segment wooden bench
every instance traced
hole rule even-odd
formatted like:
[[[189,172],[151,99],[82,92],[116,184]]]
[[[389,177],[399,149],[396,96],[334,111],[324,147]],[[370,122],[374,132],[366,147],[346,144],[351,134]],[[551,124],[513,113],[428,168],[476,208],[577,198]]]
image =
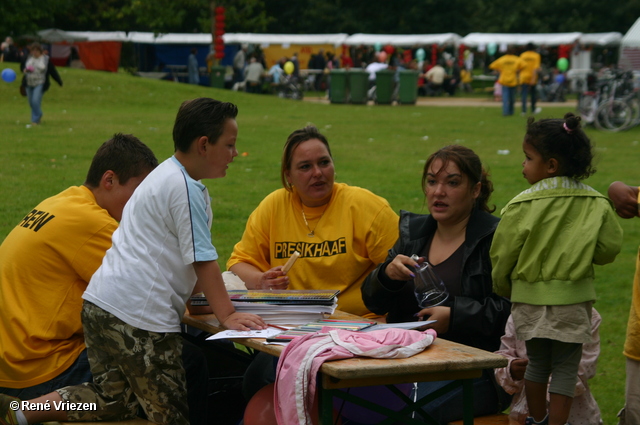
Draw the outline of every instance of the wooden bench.
[[[503,413],[498,414],[490,415],[479,417],[474,418],[474,425],[509,425],[509,420],[508,415]],[[449,425],[462,425],[463,421],[462,420],[458,421],[449,423]]]
[[[154,425],[154,423],[143,419],[131,419],[133,420],[119,421],[111,421],[89,422],[57,422],[55,421],[51,422],[44,422],[43,425]]]

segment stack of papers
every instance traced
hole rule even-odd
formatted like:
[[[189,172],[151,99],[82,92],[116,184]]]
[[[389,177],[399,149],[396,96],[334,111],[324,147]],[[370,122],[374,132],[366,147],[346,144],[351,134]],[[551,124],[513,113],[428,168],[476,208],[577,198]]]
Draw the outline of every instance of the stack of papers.
[[[250,302],[232,301],[236,311],[241,312],[257,314],[267,323],[278,325],[285,325],[298,326],[322,319],[333,314],[337,306],[337,302],[335,299],[332,305],[290,305]]]
[[[237,312],[252,313],[261,316],[266,323],[277,325],[288,325],[292,327],[298,326],[323,319],[333,314],[337,306],[337,298],[338,290],[231,290],[227,292]],[[191,304],[201,306],[209,304],[203,294],[191,297]]]

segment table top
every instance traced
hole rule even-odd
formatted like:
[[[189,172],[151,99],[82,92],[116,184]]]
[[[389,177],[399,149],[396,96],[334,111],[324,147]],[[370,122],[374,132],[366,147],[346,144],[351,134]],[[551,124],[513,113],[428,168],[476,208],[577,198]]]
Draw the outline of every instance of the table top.
[[[483,369],[506,367],[508,360],[500,355],[440,338],[437,338],[432,345],[417,355],[403,359],[378,359],[359,357],[325,362],[322,366],[324,388],[342,388],[346,387],[410,382],[473,378],[481,375]],[[224,330],[213,314],[193,315],[186,313],[182,322],[210,333],[216,333]],[[285,346],[266,344],[264,339],[233,339],[244,345],[278,357]],[[331,317],[343,319],[361,319],[360,317],[338,311]]]

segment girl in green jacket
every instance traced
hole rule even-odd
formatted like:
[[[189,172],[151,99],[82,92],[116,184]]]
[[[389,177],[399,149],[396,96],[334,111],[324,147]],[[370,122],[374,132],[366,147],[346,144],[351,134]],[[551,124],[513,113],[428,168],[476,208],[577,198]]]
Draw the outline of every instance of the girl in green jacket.
[[[541,424],[560,425],[566,423],[573,399],[583,344],[591,341],[590,317],[595,296],[593,264],[611,263],[620,250],[622,233],[610,201],[604,196],[580,181],[594,173],[592,144],[580,127],[580,118],[568,112],[563,119],[544,119],[536,122],[530,117],[523,143],[524,154],[523,175],[532,186],[511,200],[503,210],[491,247],[492,277],[495,293],[510,297],[517,339],[525,341],[529,360],[524,377],[527,402],[531,416],[526,421],[526,425]],[[552,379],[549,387],[550,401],[548,409],[546,399],[549,375]]]

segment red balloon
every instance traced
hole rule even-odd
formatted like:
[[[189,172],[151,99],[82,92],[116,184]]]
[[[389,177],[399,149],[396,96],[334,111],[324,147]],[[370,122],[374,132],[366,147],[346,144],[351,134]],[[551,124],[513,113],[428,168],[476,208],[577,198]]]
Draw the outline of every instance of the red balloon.
[[[225,10],[226,9],[222,6],[219,6],[215,8],[215,13],[218,14],[224,14]]]
[[[269,384],[261,389],[251,398],[246,407],[243,420],[245,425],[278,425],[276,420],[274,408],[274,384]]]
[[[225,57],[225,56],[224,52],[216,52],[215,54],[215,58],[217,59],[221,59]]]

